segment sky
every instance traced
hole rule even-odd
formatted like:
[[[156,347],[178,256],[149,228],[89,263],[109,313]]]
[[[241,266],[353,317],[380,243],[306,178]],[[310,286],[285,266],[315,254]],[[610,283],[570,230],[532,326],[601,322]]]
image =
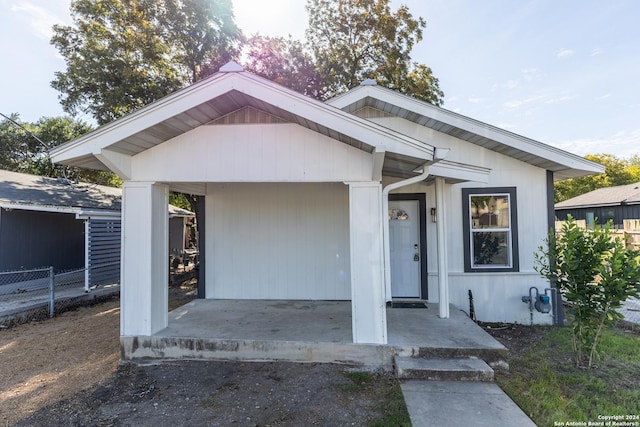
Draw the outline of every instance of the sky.
[[[428,22],[421,41],[412,52],[412,60],[430,66],[445,94],[444,108],[579,155],[605,153],[625,157],[640,154],[640,34],[640,0],[403,0],[391,0],[393,10],[405,3],[413,15],[423,17]],[[3,60],[0,69],[0,114],[18,113],[23,121],[35,121],[40,118],[64,114],[58,102],[58,93],[49,86],[55,72],[64,70],[65,64],[54,47],[49,44],[52,24],[70,25],[69,0],[0,0],[0,36]],[[282,35],[302,39],[308,22],[303,0],[233,0],[237,25],[247,34]]]

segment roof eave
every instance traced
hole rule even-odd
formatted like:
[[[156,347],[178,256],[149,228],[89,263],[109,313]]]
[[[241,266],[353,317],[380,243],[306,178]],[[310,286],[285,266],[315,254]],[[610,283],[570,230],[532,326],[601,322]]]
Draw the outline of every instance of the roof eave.
[[[122,118],[99,128],[94,131],[51,150],[50,155],[54,163],[74,164],[83,159],[90,167],[98,168],[92,155],[130,136],[170,119],[179,113],[207,102],[235,89],[248,96],[253,96],[265,102],[277,104],[281,108],[308,120],[314,119],[330,129],[356,139],[366,139],[366,143],[372,146],[383,146],[388,142],[408,148],[412,155],[417,155],[427,161],[433,160],[434,147],[381,126],[359,118],[327,104],[300,94],[263,78],[244,72],[218,73],[210,78],[183,89]]]
[[[551,169],[554,173],[556,180],[573,178],[605,172],[605,167],[579,156],[560,149],[459,114],[418,100],[409,96],[375,85],[363,85],[355,88],[326,102],[344,110],[367,98],[376,99],[434,120],[465,131],[473,133],[479,137],[487,138],[549,161],[555,164]]]

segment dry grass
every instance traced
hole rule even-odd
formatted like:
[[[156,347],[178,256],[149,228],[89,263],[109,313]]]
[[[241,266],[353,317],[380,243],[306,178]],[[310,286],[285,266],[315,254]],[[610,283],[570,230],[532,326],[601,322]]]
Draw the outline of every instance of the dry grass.
[[[10,329],[0,330],[0,414],[0,425],[10,425],[25,418],[35,411],[61,399],[71,396],[83,389],[89,388],[108,378],[116,371],[119,360],[119,301],[115,300],[89,307],[84,307],[61,314],[49,320],[24,324]]]

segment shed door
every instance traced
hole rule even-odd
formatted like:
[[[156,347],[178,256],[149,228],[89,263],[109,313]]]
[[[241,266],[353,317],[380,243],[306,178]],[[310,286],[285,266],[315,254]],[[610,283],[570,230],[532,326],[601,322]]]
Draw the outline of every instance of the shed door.
[[[421,259],[419,205],[418,200],[399,200],[389,202],[390,259],[391,265],[391,289],[393,298],[421,298]]]

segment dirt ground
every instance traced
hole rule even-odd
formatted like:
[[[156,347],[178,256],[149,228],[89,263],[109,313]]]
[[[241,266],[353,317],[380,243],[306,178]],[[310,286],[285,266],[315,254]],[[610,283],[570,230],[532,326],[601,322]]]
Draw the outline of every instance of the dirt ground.
[[[114,300],[62,313],[53,319],[28,323],[0,331],[0,426],[35,426],[47,425],[64,426],[265,426],[269,425],[292,426],[308,425],[327,426],[365,426],[403,405],[397,381],[388,372],[373,375],[349,373],[348,367],[328,364],[254,363],[186,361],[144,365],[119,364],[119,301]],[[170,288],[170,307],[174,308],[195,297],[194,282]]]

